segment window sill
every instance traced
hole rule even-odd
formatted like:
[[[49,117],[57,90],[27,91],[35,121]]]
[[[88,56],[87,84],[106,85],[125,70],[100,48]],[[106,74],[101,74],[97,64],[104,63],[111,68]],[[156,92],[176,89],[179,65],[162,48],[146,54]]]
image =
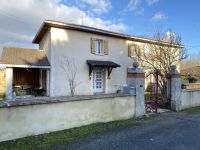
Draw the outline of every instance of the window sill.
[[[95,54],[93,55],[102,56],[106,56],[106,54]]]

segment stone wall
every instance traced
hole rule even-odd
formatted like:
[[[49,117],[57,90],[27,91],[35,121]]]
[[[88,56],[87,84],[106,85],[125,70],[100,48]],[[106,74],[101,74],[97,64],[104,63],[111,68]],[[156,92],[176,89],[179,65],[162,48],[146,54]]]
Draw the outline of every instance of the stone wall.
[[[182,90],[181,101],[181,109],[184,109],[193,107],[200,106],[200,89],[184,89],[186,90]]]
[[[6,86],[6,76],[5,69],[0,69],[0,99],[5,96]]]
[[[58,98],[40,99],[20,101],[20,100],[0,102],[0,141],[3,141],[15,139],[32,135],[36,135],[45,133],[77,127],[94,123],[103,122],[107,122],[111,121],[127,119],[135,116],[136,108],[135,102],[136,96],[132,95],[123,94],[119,95],[114,95],[93,96],[73,97],[69,98],[65,97]]]

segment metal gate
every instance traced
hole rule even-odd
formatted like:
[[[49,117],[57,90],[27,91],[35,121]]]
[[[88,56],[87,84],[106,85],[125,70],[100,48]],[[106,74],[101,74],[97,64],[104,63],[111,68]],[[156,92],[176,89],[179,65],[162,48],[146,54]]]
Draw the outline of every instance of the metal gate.
[[[170,109],[171,105],[170,92],[170,80],[166,78],[166,75],[162,74],[158,69],[154,69],[156,70],[150,71],[147,75],[146,73],[145,80],[146,84],[145,91],[145,106],[146,112],[153,112],[157,113],[157,109],[159,108],[163,108]]]

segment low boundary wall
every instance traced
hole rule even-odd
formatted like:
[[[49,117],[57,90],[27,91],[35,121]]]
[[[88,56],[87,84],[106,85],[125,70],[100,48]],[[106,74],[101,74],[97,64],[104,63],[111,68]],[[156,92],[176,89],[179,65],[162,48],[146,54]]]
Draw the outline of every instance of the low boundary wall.
[[[181,109],[184,109],[193,107],[200,106],[200,89],[184,89],[183,91],[182,89],[181,102]]]
[[[23,101],[18,100],[7,102],[1,102],[0,107],[0,141],[3,141],[15,139],[32,135],[36,135],[56,131],[72,128],[99,122],[106,122],[118,120],[127,119],[135,116],[136,106],[136,95],[120,94],[110,94],[112,95],[94,96],[90,96],[76,97],[70,98],[64,97],[60,98],[27,100]]]

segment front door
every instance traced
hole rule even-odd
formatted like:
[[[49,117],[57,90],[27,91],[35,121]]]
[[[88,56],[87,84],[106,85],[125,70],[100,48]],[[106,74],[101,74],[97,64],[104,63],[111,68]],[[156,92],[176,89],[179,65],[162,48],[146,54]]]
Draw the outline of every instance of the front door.
[[[94,70],[93,73],[93,92],[96,93],[102,93],[103,91],[103,85],[104,77],[103,70],[99,69],[100,70]]]

